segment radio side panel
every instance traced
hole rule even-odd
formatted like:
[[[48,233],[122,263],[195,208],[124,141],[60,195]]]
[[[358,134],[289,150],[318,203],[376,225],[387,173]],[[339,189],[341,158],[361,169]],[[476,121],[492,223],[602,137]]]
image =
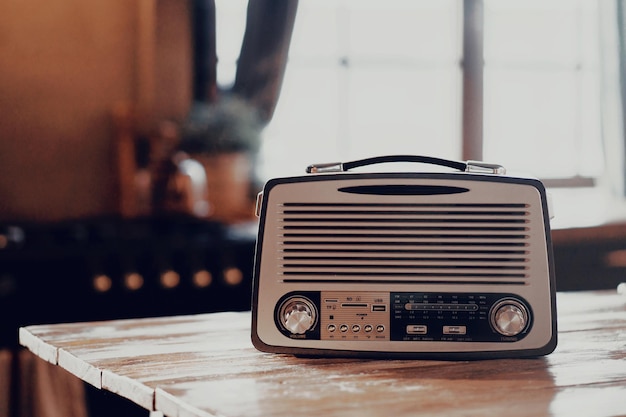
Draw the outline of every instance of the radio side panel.
[[[516,357],[548,354],[556,347],[556,316],[554,270],[545,190],[538,180],[467,174],[337,174],[272,180],[264,187],[254,272],[252,341],[262,351],[308,355],[442,357]]]

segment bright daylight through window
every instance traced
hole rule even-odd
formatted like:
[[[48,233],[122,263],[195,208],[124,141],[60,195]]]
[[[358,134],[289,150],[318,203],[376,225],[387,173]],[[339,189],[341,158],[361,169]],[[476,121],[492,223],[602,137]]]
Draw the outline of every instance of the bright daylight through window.
[[[462,135],[463,2],[456,0],[419,1],[415,0],[300,0],[282,91],[273,119],[265,131],[260,166],[262,178],[302,174],[309,163],[341,161],[386,154],[415,154],[462,160]],[[547,181],[590,191],[596,189],[605,173],[604,147],[602,143],[599,14],[597,0],[532,0],[523,2],[508,0],[483,0],[484,65],[483,160],[504,165],[511,172],[528,173]],[[232,82],[244,26],[247,1],[217,1],[218,82],[225,86]],[[558,198],[566,202],[569,194],[558,189]]]

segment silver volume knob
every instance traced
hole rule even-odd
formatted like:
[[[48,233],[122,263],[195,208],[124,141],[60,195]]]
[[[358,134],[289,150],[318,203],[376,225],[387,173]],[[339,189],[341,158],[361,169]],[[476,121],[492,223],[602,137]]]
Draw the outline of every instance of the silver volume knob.
[[[528,309],[520,302],[513,299],[506,299],[500,301],[492,308],[490,318],[493,328],[499,333],[504,336],[516,336],[525,330],[528,324]]]
[[[298,296],[287,299],[281,306],[279,313],[279,318],[283,327],[293,334],[303,334],[315,326],[317,318],[316,309],[313,303],[307,298]]]

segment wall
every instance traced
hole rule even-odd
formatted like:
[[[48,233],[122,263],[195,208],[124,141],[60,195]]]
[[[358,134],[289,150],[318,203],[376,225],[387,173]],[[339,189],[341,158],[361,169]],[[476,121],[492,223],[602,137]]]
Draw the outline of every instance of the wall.
[[[0,221],[15,220],[51,221],[116,213],[118,209],[118,186],[111,110],[118,102],[128,102],[139,106],[149,119],[160,118],[182,119],[189,108],[191,93],[191,51],[189,37],[189,4],[176,0],[55,0],[4,0],[0,5]]]

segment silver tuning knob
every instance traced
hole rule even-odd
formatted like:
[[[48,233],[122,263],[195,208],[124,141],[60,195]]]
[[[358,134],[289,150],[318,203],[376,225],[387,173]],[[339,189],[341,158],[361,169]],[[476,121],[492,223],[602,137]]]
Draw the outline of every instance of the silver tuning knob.
[[[516,336],[525,330],[528,324],[529,317],[527,308],[520,302],[514,299],[504,299],[497,303],[491,310],[490,318],[493,328],[499,333],[504,336]]]
[[[316,309],[313,303],[308,299],[304,297],[296,296],[297,297],[292,297],[284,301],[279,310],[279,320],[283,327],[293,334],[303,334],[315,326],[317,319]]]

